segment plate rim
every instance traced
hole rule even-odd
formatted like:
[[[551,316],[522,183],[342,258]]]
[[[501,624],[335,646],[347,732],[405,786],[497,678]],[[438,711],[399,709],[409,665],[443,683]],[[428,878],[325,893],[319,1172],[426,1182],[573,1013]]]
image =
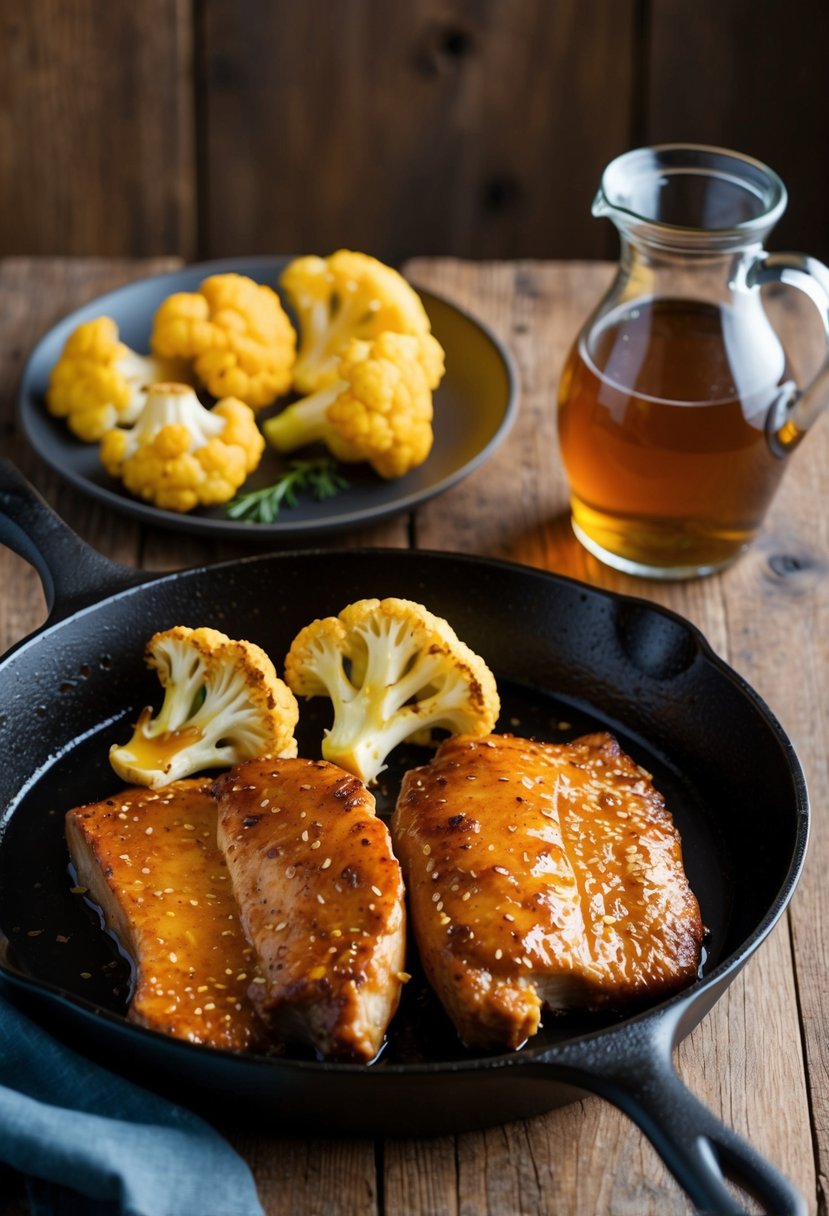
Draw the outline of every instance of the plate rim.
[[[346,513],[296,521],[286,520],[263,524],[167,511],[98,484],[60,462],[56,454],[46,450],[33,434],[30,417],[39,406],[29,386],[43,347],[61,331],[71,332],[75,319],[95,305],[104,308],[113,299],[138,288],[173,280],[185,272],[202,275],[239,272],[240,265],[261,270],[289,263],[293,255],[257,254],[184,263],[178,269],[142,276],[90,298],[61,317],[38,338],[24,362],[17,393],[16,414],[29,448],[66,483],[94,500],[144,524],[216,540],[233,539],[255,542],[264,540],[320,536],[372,525],[402,514],[449,490],[482,466],[509,435],[517,417],[520,397],[520,380],[515,358],[505,343],[488,324],[463,307],[428,288],[415,288],[426,304],[432,299],[464,320],[482,335],[503,365],[508,389],[501,419],[488,441],[469,459],[434,484],[411,492],[379,507],[361,507]]]

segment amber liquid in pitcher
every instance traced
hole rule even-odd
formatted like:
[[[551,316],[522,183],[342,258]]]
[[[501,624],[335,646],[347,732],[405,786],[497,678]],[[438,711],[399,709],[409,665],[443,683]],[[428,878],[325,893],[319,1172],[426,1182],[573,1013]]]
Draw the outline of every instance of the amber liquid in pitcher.
[[[729,309],[689,300],[668,298],[623,305],[590,332],[589,349],[583,334],[568,358],[559,393],[559,432],[562,456],[570,484],[573,527],[587,547],[616,566],[639,573],[704,572],[727,564],[755,536],[785,465],[770,451],[765,432],[766,416],[781,383],[791,377],[781,348],[762,313],[737,319]]]

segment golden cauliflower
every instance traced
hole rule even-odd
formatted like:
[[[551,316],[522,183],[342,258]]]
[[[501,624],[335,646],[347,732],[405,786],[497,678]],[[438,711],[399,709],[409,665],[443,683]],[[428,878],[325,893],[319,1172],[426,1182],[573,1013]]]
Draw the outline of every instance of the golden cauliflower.
[[[110,764],[123,780],[155,788],[208,769],[232,766],[244,760],[267,756],[295,757],[298,752],[294,732],[298,719],[297,701],[284,682],[278,678],[269,656],[255,643],[233,639],[214,629],[179,626],[155,634],[146,645],[147,665],[156,671],[164,691],[163,705],[154,718],[151,706],[142,710],[130,741],[110,748]]]
[[[316,441],[324,442],[334,456],[343,461],[366,461],[382,478],[398,478],[424,462],[432,447],[433,392],[443,373],[443,350],[432,334],[408,335],[385,331],[372,342],[355,339],[347,344],[338,361],[336,381],[291,405],[262,425],[266,438],[280,452],[289,452]]]
[[[275,291],[239,274],[227,273],[210,276],[202,282],[197,292],[172,294],[164,301],[155,314],[152,335],[152,349],[158,356],[192,359],[196,376],[212,395],[218,398],[233,396],[255,409],[268,405],[290,388],[296,349],[296,335]]]
[[[361,600],[346,607],[338,616],[316,620],[304,628],[293,641],[285,661],[285,680],[296,695],[330,697],[334,712],[333,725],[322,740],[322,756],[360,777],[367,784],[375,783],[390,752],[404,740],[430,746],[435,728],[480,737],[492,732],[501,709],[495,679],[484,660],[459,639],[449,624],[417,602],[394,598]]]
[[[351,339],[372,340],[385,331],[421,335],[430,333],[430,322],[419,296],[407,281],[394,269],[364,253],[340,250],[326,258],[310,255],[293,260],[281,275],[280,284],[297,316],[300,329],[300,344],[293,376],[295,388],[303,394],[311,393],[337,379],[339,357]]]
[[[198,506],[209,506],[229,501],[260,461],[265,444],[250,407],[232,397],[222,400],[210,411],[200,403],[192,387],[175,384],[152,385],[143,411],[133,428],[111,430],[102,437],[99,458],[110,475],[121,479],[130,493],[168,511],[187,512]]]
[[[84,442],[97,442],[105,432],[117,425],[129,425],[137,419],[145,403],[148,386],[153,383],[186,378],[185,364],[180,361],[139,355],[120,340],[118,327],[112,318],[103,316],[79,325],[70,335],[50,375],[46,398],[47,408],[52,415],[65,419],[72,432]]]

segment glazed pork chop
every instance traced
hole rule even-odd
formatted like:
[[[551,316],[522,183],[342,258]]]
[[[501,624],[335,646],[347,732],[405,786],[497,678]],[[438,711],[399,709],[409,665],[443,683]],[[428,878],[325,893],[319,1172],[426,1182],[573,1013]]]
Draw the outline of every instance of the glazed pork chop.
[[[387,1026],[398,1005],[403,975],[405,944],[404,892],[399,864],[392,853],[388,829],[375,814],[374,799],[360,780],[331,763],[298,759],[267,759],[245,762],[213,782],[219,809],[219,843],[226,856],[245,931],[256,952],[264,981],[253,985],[250,994],[263,1021],[284,1039],[308,1042],[324,1057],[369,1061],[379,1052]]]
[[[246,992],[256,973],[255,960],[240,925],[227,867],[216,843],[217,810],[209,791],[209,781],[190,779],[176,782],[159,791],[133,787],[112,798],[73,809],[66,815],[66,836],[80,887],[85,889],[100,908],[105,921],[134,961],[135,976],[128,1017],[139,1024],[192,1042],[234,1050],[264,1048],[266,1035]]]
[[[483,1049],[515,1048],[538,1030],[541,1009],[591,1008],[665,996],[696,978],[703,932],[699,909],[684,872],[679,835],[652,781],[608,734],[599,733],[557,746],[508,736],[454,737],[443,743],[430,765],[406,773],[392,822],[392,838],[406,878],[413,929],[426,975],[466,1044]]]

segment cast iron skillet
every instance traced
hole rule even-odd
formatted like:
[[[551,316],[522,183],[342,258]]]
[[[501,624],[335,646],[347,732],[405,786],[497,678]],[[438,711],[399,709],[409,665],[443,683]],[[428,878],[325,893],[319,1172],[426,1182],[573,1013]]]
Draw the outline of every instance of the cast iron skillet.
[[[765,705],[684,620],[643,601],[622,597],[520,566],[442,553],[377,550],[270,554],[160,577],[120,567],[99,556],[71,532],[7,462],[0,462],[0,540],[32,562],[42,577],[50,609],[49,622],[0,661],[0,928],[8,940],[0,965],[0,989],[56,1032],[101,1061],[204,1111],[254,1117],[274,1129],[355,1135],[442,1134],[528,1117],[595,1091],[617,1105],[638,1123],[699,1209],[724,1214],[743,1210],[722,1176],[735,1180],[777,1214],[806,1211],[792,1185],[686,1091],[672,1067],[671,1049],[707,1012],[783,913],[802,869],[808,833],[807,791],[793,747]],[[123,1017],[129,980],[126,965],[72,887],[61,824],[66,808],[113,793],[119,785],[105,760],[109,743],[126,738],[141,706],[159,701],[158,681],[143,668],[142,649],[152,632],[177,624],[213,626],[263,644],[278,664],[299,627],[360,597],[392,595],[418,600],[447,619],[494,670],[505,703],[499,729],[561,740],[596,727],[612,729],[629,752],[656,776],[683,836],[686,865],[709,931],[706,962],[697,983],[669,1001],[621,1017],[551,1016],[535,1041],[519,1052],[481,1057],[462,1050],[422,981],[413,980],[380,1059],[371,1066],[330,1064],[305,1056],[247,1057],[196,1047],[129,1024]],[[317,755],[324,720],[312,700],[302,712],[301,755]],[[424,761],[414,748],[390,775],[384,806],[392,802],[400,766]]]

